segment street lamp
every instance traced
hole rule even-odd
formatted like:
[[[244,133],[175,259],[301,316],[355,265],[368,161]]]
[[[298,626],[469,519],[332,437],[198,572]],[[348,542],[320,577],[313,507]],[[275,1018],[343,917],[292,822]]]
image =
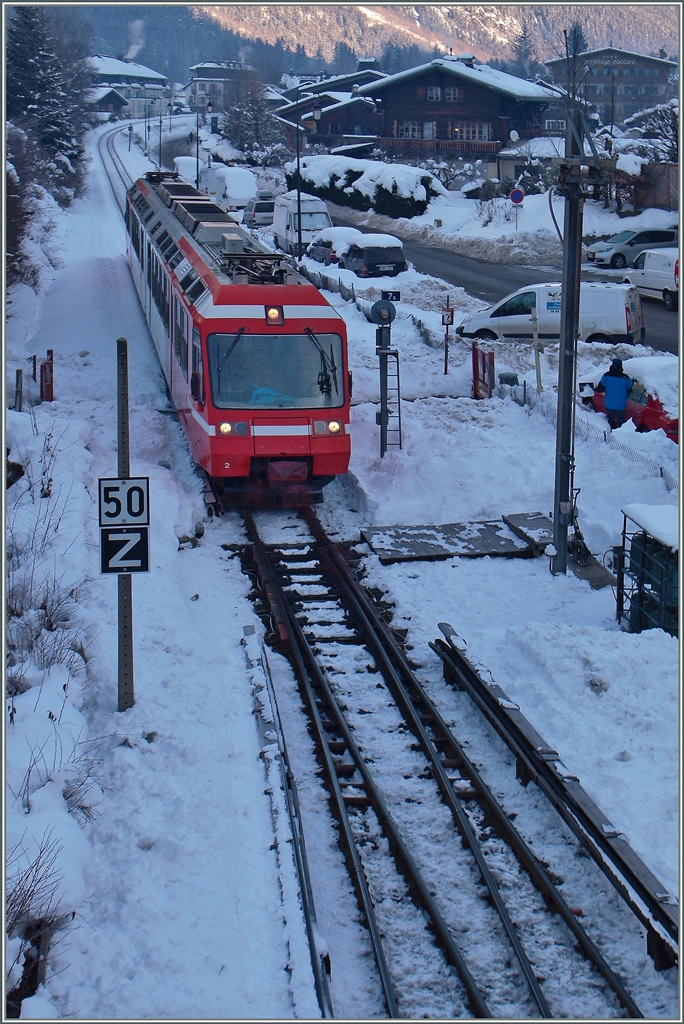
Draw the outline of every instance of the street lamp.
[[[156,98],[152,97],[148,106],[148,120],[146,126],[146,148],[145,155],[149,155],[150,147],[151,121]]]
[[[159,122],[159,169],[161,172],[162,166],[162,126],[163,128],[162,114],[163,114],[161,102],[160,101]]]
[[[169,133],[171,133],[171,116],[173,107],[171,102],[169,102],[167,106],[168,113],[169,117]]]
[[[199,94],[196,100],[196,131],[197,135],[196,142],[196,186],[199,190],[200,174],[200,161],[199,116]],[[206,113],[211,114],[213,107],[210,98],[206,105]]]
[[[300,93],[300,82],[298,78],[296,89],[297,116],[296,129],[296,137],[297,191],[297,258],[301,260],[302,252],[301,202],[301,186],[300,163],[300,109],[299,105]]]

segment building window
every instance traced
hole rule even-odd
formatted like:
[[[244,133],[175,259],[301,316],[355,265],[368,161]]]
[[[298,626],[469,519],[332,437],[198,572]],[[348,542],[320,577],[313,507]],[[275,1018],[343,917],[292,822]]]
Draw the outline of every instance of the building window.
[[[455,139],[469,141],[489,141],[489,125],[482,123],[454,123],[452,126],[452,137]]]
[[[428,86],[427,91],[427,97],[428,101],[441,101],[441,88],[437,86]]]
[[[548,131],[552,131],[565,132],[566,126],[565,120],[555,119],[546,119],[545,122],[545,129]]]
[[[445,100],[449,102],[457,102],[463,98],[463,90],[460,90],[456,87],[449,86],[445,88]]]
[[[651,76],[651,68],[647,67],[643,69],[643,72],[644,76],[649,77]]]
[[[420,124],[416,121],[404,121],[399,123],[399,138],[420,138]]]
[[[434,137],[434,125],[432,121],[423,121],[423,132],[422,137],[426,140],[432,140]]]

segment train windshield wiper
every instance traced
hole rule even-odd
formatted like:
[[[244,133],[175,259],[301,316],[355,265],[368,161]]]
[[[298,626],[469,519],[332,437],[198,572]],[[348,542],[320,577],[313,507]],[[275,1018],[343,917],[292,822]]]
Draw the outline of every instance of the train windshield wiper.
[[[235,337],[230,345],[219,366],[218,365],[217,376],[218,389],[220,393],[221,387],[220,380],[221,372],[227,361],[246,329],[243,325],[239,329]]]
[[[305,332],[321,356],[321,371],[318,378],[318,386],[323,394],[331,394],[331,374],[335,389],[335,393],[339,394],[337,378],[337,368],[334,360],[333,347],[331,343],[329,357],[325,351],[321,342],[316,336],[311,328],[307,327]]]

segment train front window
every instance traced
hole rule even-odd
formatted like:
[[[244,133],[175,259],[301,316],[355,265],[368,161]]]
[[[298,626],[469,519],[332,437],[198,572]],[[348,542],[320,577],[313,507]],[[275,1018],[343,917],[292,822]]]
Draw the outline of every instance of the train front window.
[[[344,381],[342,340],[338,334],[256,335],[239,331],[234,334],[210,334],[207,340],[208,366],[212,400],[216,408],[263,409],[297,408],[302,409],[336,408],[344,404]]]

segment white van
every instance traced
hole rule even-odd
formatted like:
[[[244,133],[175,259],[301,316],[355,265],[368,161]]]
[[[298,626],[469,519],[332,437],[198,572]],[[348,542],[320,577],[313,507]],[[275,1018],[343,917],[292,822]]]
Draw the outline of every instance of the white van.
[[[634,285],[640,295],[662,300],[668,310],[675,310],[678,305],[679,264],[677,247],[643,251],[630,266],[631,272],[624,278],[624,282]]]
[[[229,212],[234,212],[244,209],[257,190],[257,177],[253,172],[245,168],[226,166],[215,163],[206,173],[211,179],[212,171],[215,184],[216,201],[221,208]],[[209,182],[209,194],[213,191]]]
[[[531,284],[513,293],[494,306],[478,313],[466,316],[456,331],[463,337],[507,341],[533,341],[532,309],[536,311],[538,322],[538,339],[543,342],[558,340],[560,333],[561,305],[561,283]],[[640,299],[636,288],[630,284],[594,283],[581,282],[580,289],[579,335],[580,340],[636,344],[642,342],[645,336]]]
[[[275,245],[290,253],[297,253],[298,229],[297,219],[298,207],[296,189],[277,197],[275,201],[273,224]],[[325,203],[322,199],[301,192],[301,212],[302,218],[301,231],[302,255],[315,236],[323,229],[333,225]]]

